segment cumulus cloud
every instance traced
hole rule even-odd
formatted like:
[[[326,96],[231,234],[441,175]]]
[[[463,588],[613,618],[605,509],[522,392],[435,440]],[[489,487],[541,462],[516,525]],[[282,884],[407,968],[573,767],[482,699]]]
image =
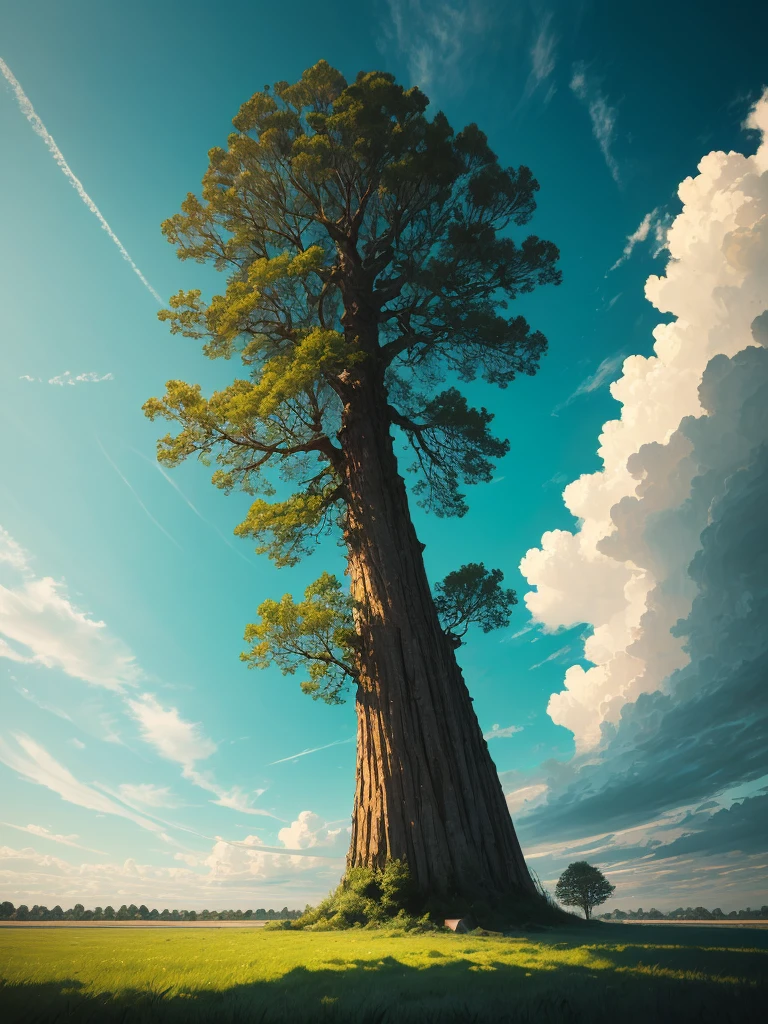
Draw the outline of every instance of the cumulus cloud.
[[[32,847],[16,848],[0,845],[0,884],[5,895],[16,903],[69,904],[82,901],[88,907],[140,903],[159,907],[185,907],[198,910],[208,907],[300,906],[318,900],[337,882],[343,868],[343,857],[294,855],[264,847],[257,836],[249,836],[238,844],[217,838],[207,850],[176,853],[174,866],[149,865],[130,857],[122,861],[70,863],[58,857],[41,853]]]
[[[616,131],[617,110],[611,105],[598,84],[589,74],[583,62],[578,62],[574,67],[570,87],[579,100],[583,102],[587,109],[591,120],[593,134],[598,144],[613,179],[619,184],[620,180],[619,166],[613,153]]]
[[[595,626],[583,649],[591,668],[568,667],[564,690],[550,697],[549,716],[575,733],[577,754],[569,763],[548,762],[526,777],[514,772],[504,782],[511,802],[520,809],[517,824],[528,859],[540,860],[542,879],[583,855],[617,878],[617,900],[667,897],[667,907],[694,903],[703,892],[708,905],[736,895],[741,903],[766,896],[765,751],[768,747],[768,709],[764,697],[768,652],[768,347],[768,147],[764,139],[754,157],[711,152],[679,190],[685,206],[668,234],[671,260],[664,278],[650,277],[645,293],[676,320],[655,330],[655,356],[630,358],[612,393],[624,404],[620,420],[604,425],[600,448],[604,469],[565,488],[565,504],[581,520],[578,530],[545,533],[541,547],[528,552],[521,568],[537,589],[525,598],[534,617],[548,630],[587,621]],[[753,118],[768,130],[768,93],[756,106]],[[525,787],[542,787],[535,803],[520,802]]]
[[[305,849],[320,846],[332,846],[342,834],[342,828],[330,829],[321,817],[310,811],[302,811],[296,820],[278,832],[278,839],[288,848],[294,848]]]
[[[584,656],[594,667],[571,666],[565,674],[565,690],[552,696],[548,711],[555,722],[573,730],[578,751],[598,746],[605,726],[616,726],[623,706],[655,691],[689,660],[682,637],[671,632],[677,622],[689,615],[697,588],[688,571],[710,517],[712,503],[721,496],[732,473],[764,443],[760,425],[741,415],[744,406],[760,408],[763,354],[750,327],[768,306],[768,187],[764,169],[768,147],[764,142],[754,157],[712,152],[701,161],[698,175],[683,182],[679,191],[684,207],[669,231],[670,262],[664,277],[649,277],[645,294],[661,310],[677,318],[656,328],[653,357],[629,356],[610,392],[623,406],[620,419],[604,424],[599,451],[604,469],[573,481],[564,491],[565,506],[582,522],[578,530],[545,533],[540,547],[527,552],[520,569],[536,589],[525,596],[531,614],[549,630],[589,622],[595,629],[584,645]],[[761,100],[755,118],[763,118],[768,99]]]

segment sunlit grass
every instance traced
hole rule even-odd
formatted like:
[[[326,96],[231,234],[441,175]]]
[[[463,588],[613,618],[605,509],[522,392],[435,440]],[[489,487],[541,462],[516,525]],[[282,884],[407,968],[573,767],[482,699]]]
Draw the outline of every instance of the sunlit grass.
[[[438,933],[394,935],[362,931],[309,933],[250,930],[124,931],[116,929],[0,930],[0,1010],[5,1021],[111,1020],[130,1021],[333,1021],[472,1020],[559,1021],[566,1005],[584,1021],[614,1020],[619,1012],[624,1023],[642,1020],[750,1020],[766,994],[760,982],[768,975],[766,935],[748,932],[717,946],[701,943],[702,932],[673,943],[668,929],[641,942],[628,941],[627,926],[600,927],[596,930],[513,938]]]

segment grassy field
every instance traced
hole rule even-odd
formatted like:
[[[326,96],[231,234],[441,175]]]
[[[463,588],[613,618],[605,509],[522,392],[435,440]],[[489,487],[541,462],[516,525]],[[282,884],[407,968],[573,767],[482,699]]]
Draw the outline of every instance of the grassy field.
[[[9,929],[0,931],[0,1016],[5,1024],[74,1021],[194,1024],[206,1022],[377,1024],[408,1022],[512,1022],[608,1024],[661,1021],[731,1023],[762,1020],[768,994],[768,935],[765,931],[657,928],[602,924],[587,928],[503,938],[452,934],[389,935],[363,931],[312,933],[247,930],[163,930]]]

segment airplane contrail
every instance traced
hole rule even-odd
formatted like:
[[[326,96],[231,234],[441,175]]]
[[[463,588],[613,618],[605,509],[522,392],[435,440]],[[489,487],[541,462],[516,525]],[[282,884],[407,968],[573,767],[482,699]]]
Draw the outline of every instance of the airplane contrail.
[[[49,151],[88,209],[96,216],[104,230],[117,247],[123,258],[127,262],[143,284],[159,304],[164,305],[162,298],[145,277],[84,188],[81,182],[70,168],[61,151],[35,111],[33,106],[17,80],[4,60],[0,57],[0,71],[14,92],[21,112],[31,124],[35,132],[45,143]]]

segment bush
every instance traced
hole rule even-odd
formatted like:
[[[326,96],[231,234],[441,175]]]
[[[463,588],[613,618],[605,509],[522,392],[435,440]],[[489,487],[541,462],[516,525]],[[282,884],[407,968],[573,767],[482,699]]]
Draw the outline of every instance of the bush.
[[[387,863],[384,869],[356,867],[349,870],[334,893],[315,908],[308,907],[303,915],[293,922],[285,922],[290,927],[315,931],[346,929],[354,927],[376,928],[393,927],[399,930],[430,929],[436,928],[427,915],[422,918],[415,917],[415,888],[406,864],[398,859]]]

